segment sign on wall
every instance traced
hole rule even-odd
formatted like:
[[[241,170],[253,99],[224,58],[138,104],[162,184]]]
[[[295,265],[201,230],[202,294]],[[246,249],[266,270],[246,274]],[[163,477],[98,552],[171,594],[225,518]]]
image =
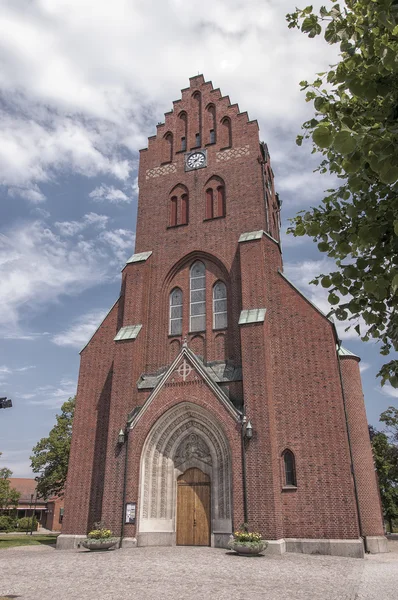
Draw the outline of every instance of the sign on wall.
[[[133,503],[126,503],[125,518],[125,523],[128,524],[135,524],[136,518],[136,504],[135,502]]]

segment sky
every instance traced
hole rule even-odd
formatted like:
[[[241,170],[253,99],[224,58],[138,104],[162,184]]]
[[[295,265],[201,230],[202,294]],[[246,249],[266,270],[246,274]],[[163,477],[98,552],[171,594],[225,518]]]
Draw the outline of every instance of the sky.
[[[324,191],[336,182],[313,172],[320,158],[311,154],[311,144],[299,148],[294,142],[302,123],[314,113],[313,105],[307,104],[298,82],[311,79],[337,61],[336,47],[329,47],[322,39],[311,39],[287,26],[284,15],[295,10],[296,0],[111,0],[0,0],[0,396],[12,397],[13,409],[0,410],[0,467],[8,466],[16,477],[33,477],[29,458],[33,446],[50,432],[62,403],[75,394],[79,367],[79,353],[120,293],[120,271],[134,250],[138,188],[137,184],[138,150],[146,146],[148,139],[192,76],[202,73],[260,124],[260,138],[268,143],[277,190],[282,200],[284,273],[322,310],[329,312],[326,293],[308,282],[316,275],[334,267],[309,238],[295,238],[285,233],[289,218],[322,200]],[[376,375],[383,361],[376,343],[362,343],[354,331],[345,332],[346,324],[336,324],[345,347],[360,356],[368,421],[377,426],[380,413],[391,405],[398,406],[398,391],[388,386],[381,388]]]

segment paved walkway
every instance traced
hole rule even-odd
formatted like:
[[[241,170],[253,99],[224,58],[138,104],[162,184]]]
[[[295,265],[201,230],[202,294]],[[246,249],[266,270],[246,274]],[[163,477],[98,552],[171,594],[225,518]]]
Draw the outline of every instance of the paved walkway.
[[[240,557],[221,549],[187,547],[159,548],[151,547],[92,553],[88,551],[57,551],[47,546],[16,547],[0,551],[0,598],[14,595],[26,600],[200,600],[246,600],[250,598],[269,600],[398,600],[398,542],[389,542],[393,553],[368,556],[363,560],[324,556],[314,556],[289,553],[282,556]]]

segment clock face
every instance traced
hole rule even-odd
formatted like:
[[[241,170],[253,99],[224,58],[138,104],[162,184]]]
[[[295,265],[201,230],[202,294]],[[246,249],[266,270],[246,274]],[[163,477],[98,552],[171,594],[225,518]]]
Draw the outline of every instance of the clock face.
[[[206,166],[206,156],[204,152],[202,151],[198,151],[189,155],[186,159],[186,167],[190,170],[201,168]]]

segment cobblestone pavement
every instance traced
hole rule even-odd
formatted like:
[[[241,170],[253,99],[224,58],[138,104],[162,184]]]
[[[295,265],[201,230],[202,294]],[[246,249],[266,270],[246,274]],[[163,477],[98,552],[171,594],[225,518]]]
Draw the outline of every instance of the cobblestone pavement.
[[[275,600],[398,600],[398,542],[390,542],[391,553],[367,556],[364,560],[325,556],[313,556],[289,553],[282,556],[240,557],[221,549],[186,547],[151,547],[91,553],[87,551],[57,551],[51,547],[39,546],[9,548],[0,551],[0,598],[13,595],[25,600],[125,600],[129,599],[158,600],[245,600],[249,598]]]

